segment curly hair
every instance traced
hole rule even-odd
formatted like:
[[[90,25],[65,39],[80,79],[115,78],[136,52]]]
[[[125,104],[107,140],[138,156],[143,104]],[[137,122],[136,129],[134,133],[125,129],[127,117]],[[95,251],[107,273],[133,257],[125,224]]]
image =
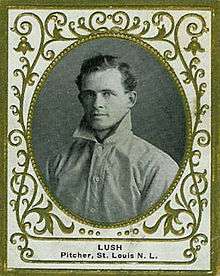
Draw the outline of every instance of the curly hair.
[[[75,81],[80,92],[81,89],[83,78],[93,72],[102,71],[109,69],[114,68],[118,69],[121,74],[123,82],[125,89],[129,91],[133,91],[136,87],[137,83],[137,80],[135,76],[131,71],[131,70],[130,66],[126,63],[124,62],[120,62],[118,57],[109,55],[102,55],[100,54],[85,60],[82,64],[80,73],[77,77]]]

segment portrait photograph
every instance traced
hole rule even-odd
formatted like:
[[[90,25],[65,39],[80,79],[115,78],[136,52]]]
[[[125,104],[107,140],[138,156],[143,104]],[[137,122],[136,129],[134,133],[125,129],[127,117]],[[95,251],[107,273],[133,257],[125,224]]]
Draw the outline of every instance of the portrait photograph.
[[[140,275],[171,273],[175,275],[182,273],[199,275],[204,272],[209,274],[214,266],[217,245],[215,241],[218,194],[217,161],[217,133],[218,79],[213,70],[218,59],[212,46],[213,37],[217,37],[214,4],[199,3],[195,5],[164,3],[122,3],[108,5],[107,0],[100,5],[91,2],[81,6],[79,2],[64,0],[54,6],[48,0],[23,6],[16,0],[15,6],[6,5],[2,12],[4,25],[0,25],[5,47],[2,53],[3,62],[0,69],[3,80],[0,84],[2,88],[2,142],[2,192],[3,198],[1,227],[4,243],[2,251],[4,269],[15,273],[72,274],[90,273],[95,274]]]
[[[162,58],[150,48],[144,48],[130,41],[117,38],[101,38],[84,43],[65,54],[47,75],[34,107],[32,126],[32,139],[33,151],[38,169],[45,185],[55,200],[68,211],[88,220],[104,223],[115,223],[134,218],[144,213],[151,207],[160,201],[174,181],[181,165],[186,147],[186,113],[182,96],[177,82],[174,78],[174,73],[162,62]]]

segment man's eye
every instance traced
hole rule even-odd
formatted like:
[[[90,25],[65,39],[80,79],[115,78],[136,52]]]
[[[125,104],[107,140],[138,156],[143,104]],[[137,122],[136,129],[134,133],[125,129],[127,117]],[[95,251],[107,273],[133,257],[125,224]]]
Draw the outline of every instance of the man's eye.
[[[111,92],[109,91],[105,91],[102,93],[104,97],[109,97],[111,94]]]
[[[86,91],[85,93],[85,97],[88,98],[94,97],[94,92],[92,91]]]

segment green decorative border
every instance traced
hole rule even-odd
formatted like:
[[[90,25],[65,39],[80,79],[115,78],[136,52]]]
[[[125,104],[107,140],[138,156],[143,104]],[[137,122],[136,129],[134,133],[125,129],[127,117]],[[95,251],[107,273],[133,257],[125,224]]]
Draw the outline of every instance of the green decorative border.
[[[161,1],[155,1],[155,3],[145,5],[145,7],[156,7],[160,8],[162,4],[164,9],[169,8],[169,4],[176,9],[196,9],[200,8],[201,10],[213,7],[215,7],[215,18],[213,14],[213,20],[215,29],[213,33],[213,55],[213,67],[212,74],[214,75],[213,84],[214,92],[212,91],[215,98],[212,102],[212,105],[214,109],[212,113],[212,129],[214,134],[212,150],[213,155],[212,162],[212,177],[213,183],[216,184],[217,178],[217,169],[219,166],[219,161],[217,161],[217,153],[218,143],[217,134],[220,135],[216,121],[218,112],[220,105],[218,90],[219,92],[218,74],[220,68],[219,63],[216,57],[218,57],[220,49],[219,44],[218,32],[220,28],[218,23],[220,18],[219,11],[220,6],[215,4],[214,2],[206,1],[201,2],[195,1],[169,1],[169,3],[160,2]],[[6,29],[7,21],[7,4],[11,3],[12,5],[16,5],[16,9],[20,4],[20,8],[25,8],[22,1],[17,2],[15,1],[3,1],[1,9],[0,9],[3,20],[3,24],[0,26],[2,35],[2,39],[0,43],[3,62],[0,65],[1,78],[5,81],[0,84],[2,89],[6,94],[3,93],[0,95],[2,100],[0,102],[2,109],[0,109],[6,111],[1,113],[1,118],[4,123],[0,128],[2,137],[4,137],[7,129],[7,120],[5,115],[7,114],[7,96],[6,98],[7,90],[7,49],[6,45],[7,37]],[[5,142],[1,149],[5,151],[0,160],[3,170],[0,172],[5,185],[1,187],[2,194],[4,194],[3,203],[3,207],[1,210],[3,216],[3,220],[1,220],[1,225],[3,228],[3,232],[5,235],[1,237],[7,237],[6,230],[6,224],[4,223],[7,219],[5,210],[7,205],[6,193],[7,189],[6,184],[6,157],[5,153],[7,147]],[[213,215],[212,220],[212,228],[213,238],[218,235],[219,223],[216,228],[215,222],[219,219],[215,206],[217,207],[217,202],[219,191],[215,185],[214,185],[212,193],[214,200],[212,206]],[[34,1],[28,2],[35,7],[41,9],[47,8],[49,3],[52,6],[60,4],[65,5],[68,3],[72,6],[72,2],[64,1],[51,1],[50,3],[41,0],[37,3],[40,5],[44,4],[46,6],[36,6]],[[170,272],[161,271],[161,273],[157,271],[148,272],[140,271],[135,271],[135,275],[141,275],[146,273],[152,275],[158,275],[162,273],[165,275],[175,275],[179,272]],[[1,259],[6,266],[7,261],[6,252],[6,245],[7,239],[5,238],[4,243],[5,246],[2,251],[3,257]],[[215,253],[212,259],[212,269],[216,272],[217,259],[219,257]],[[186,272],[185,270],[184,275],[203,275],[207,272]],[[128,2],[127,4],[129,8],[142,8],[144,7],[138,5],[146,1],[139,2],[135,7],[129,5],[133,2]],[[34,271],[32,270],[21,270],[25,273],[22,275],[33,275]],[[216,253],[219,251],[218,242],[213,245]],[[42,270],[37,273],[37,275],[45,275],[46,270]],[[88,1],[80,2],[85,4],[84,8],[88,7]],[[97,0],[94,4],[93,8],[98,5]],[[90,272],[80,272],[80,274],[86,274]],[[58,274],[58,270],[51,271],[51,275],[54,271]],[[111,272],[102,272],[102,274],[108,274]],[[7,274],[12,274],[16,273],[16,269],[15,271]],[[74,275],[78,275],[77,271],[74,271]],[[59,273],[59,275],[67,275],[65,273]],[[65,6],[57,6],[57,8],[62,8]],[[117,0],[117,3],[124,4]],[[109,5],[106,0],[105,5]],[[92,273],[92,270],[91,273],[96,275],[97,272]],[[133,274],[131,270],[129,274]],[[118,271],[116,275],[120,275]],[[183,5],[189,5],[187,7]]]
[[[25,219],[31,214],[36,213],[39,217],[38,223],[34,226],[33,230],[36,235],[41,235],[49,232],[53,237],[53,224],[55,220],[61,231],[66,234],[71,234],[74,230],[74,223],[67,227],[57,215],[52,212],[53,206],[50,200],[45,208],[39,206],[43,201],[43,193],[37,200],[37,181],[28,171],[30,161],[34,162],[31,144],[30,128],[33,111],[33,103],[30,107],[28,123],[29,125],[26,130],[23,115],[23,105],[26,88],[35,84],[35,78],[40,76],[33,70],[41,55],[46,61],[52,61],[45,73],[52,69],[60,58],[75,46],[91,39],[108,36],[129,39],[160,55],[143,41],[147,40],[164,41],[172,45],[173,50],[164,50],[164,59],[168,61],[174,60],[179,57],[185,69],[181,74],[185,76],[184,83],[193,85],[196,97],[196,118],[193,130],[191,135],[188,125],[188,143],[193,149],[185,155],[189,160],[190,172],[183,180],[180,191],[180,196],[175,195],[175,201],[181,207],[177,209],[172,208],[169,200],[165,206],[165,214],[161,216],[153,227],[148,227],[145,222],[143,229],[148,235],[155,233],[164,219],[164,237],[170,232],[177,236],[183,236],[185,230],[179,217],[180,214],[187,214],[192,220],[187,224],[187,228],[191,227],[192,231],[187,237],[181,237],[177,239],[150,239],[155,241],[181,240],[190,239],[190,247],[184,251],[184,257],[191,259],[187,263],[196,261],[198,252],[201,247],[198,243],[205,245],[208,241],[206,235],[197,232],[201,221],[203,208],[207,206],[207,199],[202,197],[208,186],[208,181],[206,177],[206,169],[202,172],[195,171],[201,157],[201,151],[192,147],[196,139],[199,147],[207,147],[210,142],[210,135],[206,129],[197,129],[209,107],[207,104],[201,105],[201,99],[205,91],[206,83],[197,81],[205,76],[205,70],[198,67],[200,60],[195,54],[206,50],[201,47],[198,38],[208,31],[204,18],[200,15],[195,13],[184,14],[178,21],[176,26],[172,15],[167,12],[156,12],[152,18],[152,24],[157,27],[157,34],[152,37],[145,37],[152,25],[147,21],[141,22],[140,18],[136,16],[131,20],[126,12],[119,11],[108,15],[102,12],[94,12],[87,21],[84,17],[79,18],[77,22],[69,22],[68,27],[73,37],[66,37],[62,35],[63,27],[68,23],[65,14],[58,12],[50,13],[44,22],[35,14],[28,12],[18,15],[11,30],[20,36],[20,42],[14,50],[23,54],[20,60],[23,68],[14,70],[14,77],[20,77],[22,82],[21,87],[13,86],[14,96],[19,100],[19,105],[11,105],[12,114],[18,118],[21,129],[13,129],[9,134],[9,142],[11,146],[17,147],[21,145],[23,141],[28,145],[28,150],[21,149],[17,151],[18,165],[24,171],[18,171],[14,167],[11,182],[11,190],[18,198],[9,201],[16,214],[18,225],[21,231],[12,235],[10,240],[14,245],[19,239],[22,244],[17,246],[22,260],[28,262],[34,253],[28,246],[28,237],[37,238],[29,234],[27,230],[32,224]],[[32,30],[31,22],[20,20],[25,16],[31,16],[38,22],[41,32],[41,41],[38,51],[31,65],[25,54],[29,51],[35,51],[27,39]],[[186,30],[191,39],[190,43],[184,47],[185,51],[191,52],[193,56],[188,65],[181,50],[178,38],[179,27],[184,20],[191,17],[200,21],[201,26],[194,22],[188,23]],[[50,49],[46,50],[49,44],[55,41],[73,41],[77,42],[65,50],[55,59],[55,52]],[[22,197],[28,194],[29,189],[25,182],[28,177],[35,189],[31,200]],[[195,197],[187,201],[184,192],[184,185],[191,177],[190,194]],[[103,26],[107,19],[112,21],[115,26],[110,29]],[[170,21],[170,26],[167,30],[163,22],[164,17]],[[45,75],[39,81],[36,91],[40,91]],[[44,29],[50,38],[48,42],[44,42]],[[198,204],[198,218],[194,213],[193,208]],[[20,217],[20,203],[26,206]],[[48,26],[51,20],[53,21],[53,30],[51,33]],[[41,230],[36,226],[44,220],[44,226]],[[133,35],[132,31],[140,28],[140,33]],[[78,30],[84,30],[89,34],[81,35]],[[183,226],[178,229],[174,228],[173,223]],[[174,32],[174,42],[168,38]],[[36,92],[33,97],[32,102],[36,102]],[[94,21],[100,26],[94,28]],[[21,155],[25,161],[19,162]],[[136,221],[131,220],[127,223],[132,223]],[[121,27],[125,20],[125,27]],[[191,122],[188,115],[188,124]],[[188,106],[185,99],[185,107]],[[201,182],[204,182],[201,190]],[[197,161],[193,160],[197,156]],[[173,74],[172,70],[167,66]],[[122,226],[123,224],[114,226]]]
[[[218,201],[220,194],[218,187],[219,177],[218,170],[220,167],[220,157],[217,153],[220,151],[219,144],[220,131],[217,119],[219,115],[220,101],[220,86],[219,82],[220,64],[219,56],[220,48],[219,34],[220,30],[220,5],[214,1],[196,1],[198,0],[174,1],[171,0],[167,2],[157,0],[152,2],[140,1],[136,2],[136,7],[141,8],[144,3],[146,7],[162,7],[166,9],[169,5],[173,9],[199,9],[213,8],[213,23],[214,27],[212,39],[213,50],[212,51],[212,94],[214,99],[212,101],[212,132],[214,135],[212,141],[212,189],[212,235],[213,241],[212,248],[213,252],[212,257],[212,268],[211,275],[216,275],[220,271],[219,258],[219,239],[217,239],[220,230],[218,206]],[[1,254],[1,269],[3,274],[12,275],[16,275],[21,272],[24,275],[58,275],[97,275],[99,272],[103,275],[124,275],[125,273],[118,270],[114,271],[102,271],[92,270],[88,271],[76,270],[65,270],[61,271],[56,269],[50,270],[50,272],[46,269],[37,270],[33,269],[16,269],[6,273],[7,261],[6,251],[7,245],[7,234],[6,230],[7,216],[6,212],[7,208],[7,182],[6,165],[7,161],[6,154],[6,143],[1,144],[1,150],[0,161],[2,170],[0,170],[1,178],[5,180],[1,188],[1,195],[4,195],[1,208],[2,218],[0,222],[1,228],[2,247]],[[7,3],[15,6],[25,8],[26,1],[19,1],[14,0],[10,1],[2,1],[2,5],[0,9],[1,17],[2,21],[0,26],[1,32],[0,48],[1,52],[1,60],[0,69],[2,82],[0,84],[1,90],[5,93],[0,93],[1,101],[0,100],[1,111],[1,117],[3,124],[0,125],[1,136],[6,140],[7,126],[7,53]],[[36,1],[29,0],[29,4],[39,9],[55,5],[60,8],[65,7],[65,5],[72,5],[72,1],[51,1],[39,0],[36,7]],[[179,275],[178,271],[164,271],[126,271],[127,274],[132,275]],[[210,275],[210,273],[203,271],[183,271],[184,276],[191,275]],[[78,6],[84,4],[84,7],[88,7],[91,4],[87,1],[79,1]],[[104,5],[103,1],[94,1],[94,7],[101,4]],[[118,1],[113,4],[123,5],[123,1]],[[106,6],[113,3],[110,1],[105,1]],[[132,1],[127,0],[127,4],[129,8]]]
[[[107,228],[114,228],[128,225],[134,223],[138,222],[151,214],[159,208],[171,194],[179,181],[181,176],[185,169],[186,164],[190,155],[191,141],[191,116],[188,103],[187,98],[181,85],[174,71],[165,60],[159,53],[159,52],[152,47],[148,44],[140,39],[131,35],[118,32],[106,31],[106,30],[102,33],[95,33],[85,37],[81,38],[81,37],[75,42],[62,51],[53,61],[47,68],[39,81],[31,101],[30,108],[28,116],[27,133],[28,147],[28,151],[31,158],[32,165],[38,178],[43,186],[46,192],[53,202],[56,202],[59,208],[65,212],[66,214],[83,223],[88,224],[94,227]],[[187,135],[186,148],[184,156],[178,173],[170,187],[167,192],[163,195],[161,199],[145,212],[137,217],[124,221],[116,223],[108,224],[94,222],[80,217],[64,207],[48,190],[48,186],[38,167],[35,156],[32,143],[32,120],[36,107],[38,97],[42,90],[42,88],[45,84],[47,80],[48,76],[59,61],[71,51],[78,47],[83,43],[94,40],[100,38],[110,38],[115,39],[119,38],[127,40],[132,42],[142,47],[157,59],[165,68],[170,74],[170,75],[175,82],[177,89],[181,95],[183,99],[183,103],[187,120],[186,127]],[[118,236],[120,236],[121,232],[118,232]]]

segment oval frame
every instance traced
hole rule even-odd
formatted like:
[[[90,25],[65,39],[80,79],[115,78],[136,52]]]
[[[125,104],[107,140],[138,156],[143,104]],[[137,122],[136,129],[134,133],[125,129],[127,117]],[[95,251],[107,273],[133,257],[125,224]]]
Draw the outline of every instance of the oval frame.
[[[46,69],[42,75],[36,87],[33,95],[31,101],[28,113],[27,126],[27,150],[30,156],[32,165],[37,177],[44,190],[54,204],[68,216],[80,222],[93,227],[106,229],[107,228],[116,228],[136,223],[146,218],[160,208],[172,193],[178,184],[186,166],[191,150],[192,142],[192,125],[191,114],[188,101],[183,88],[173,69],[157,50],[147,43],[134,36],[126,34],[114,33],[110,31],[100,34],[92,34],[85,38],[80,38],[60,52],[57,56]],[[146,209],[143,213],[131,218],[114,223],[103,223],[84,218],[76,214],[71,210],[63,206],[59,199],[51,193],[38,165],[37,164],[32,144],[32,120],[38,97],[50,73],[60,60],[75,48],[79,47],[82,44],[99,38],[117,38],[127,40],[141,47],[148,52],[159,61],[160,64],[167,70],[174,82],[179,93],[182,98],[186,121],[186,142],[184,155],[180,163],[179,169],[174,179],[165,193],[161,195],[160,199],[154,203],[151,207]]]

